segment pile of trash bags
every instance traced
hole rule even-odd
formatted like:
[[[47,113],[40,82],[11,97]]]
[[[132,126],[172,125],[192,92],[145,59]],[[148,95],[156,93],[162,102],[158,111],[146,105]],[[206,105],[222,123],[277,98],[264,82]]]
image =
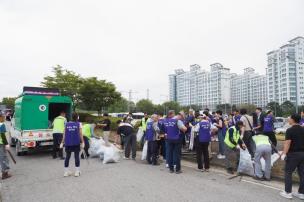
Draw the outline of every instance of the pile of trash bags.
[[[254,169],[254,162],[252,161],[251,156],[246,148],[246,150],[244,150],[240,149],[240,159],[237,172],[243,174],[251,176],[255,176]],[[271,155],[271,164],[272,168],[274,164],[280,157],[279,154],[275,153]],[[262,170],[265,171],[265,160],[262,158],[261,157]]]
[[[103,164],[112,163],[116,163],[120,161],[121,157],[121,151],[114,145],[110,143],[108,144],[110,145],[106,146],[105,141],[102,139],[95,138],[91,138],[90,152],[90,156],[94,158],[100,158],[103,162]]]

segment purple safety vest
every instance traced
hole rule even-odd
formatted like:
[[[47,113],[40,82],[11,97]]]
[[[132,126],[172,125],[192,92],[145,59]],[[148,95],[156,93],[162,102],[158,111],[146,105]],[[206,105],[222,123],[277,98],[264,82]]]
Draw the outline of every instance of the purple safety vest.
[[[211,140],[210,128],[211,128],[210,122],[204,121],[203,121],[199,123],[199,142],[210,142]]]
[[[166,118],[164,121],[164,123],[165,131],[167,135],[167,139],[170,140],[179,140],[180,136],[180,131],[177,124],[178,120],[176,119],[170,118]]]
[[[80,126],[79,122],[67,122],[65,128],[65,146],[75,146],[80,145],[80,134],[79,136],[80,130]]]

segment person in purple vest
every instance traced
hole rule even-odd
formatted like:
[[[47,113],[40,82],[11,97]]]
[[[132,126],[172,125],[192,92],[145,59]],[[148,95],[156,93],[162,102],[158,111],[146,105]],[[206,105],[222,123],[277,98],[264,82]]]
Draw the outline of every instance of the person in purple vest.
[[[270,140],[275,147],[277,146],[277,141],[274,130],[274,119],[272,111],[268,110],[270,111],[267,111],[267,114],[265,118],[264,119],[263,134],[269,137]]]
[[[233,120],[233,125],[236,126],[236,124],[239,120],[240,122],[241,116],[239,110],[234,110],[233,113],[232,122]]]
[[[80,148],[84,149],[84,141],[82,133],[81,126],[80,122],[78,122],[78,114],[74,113],[73,112],[72,119],[72,120],[67,123],[66,123],[62,141],[59,148],[63,148],[64,145],[65,147],[66,156],[64,164],[65,169],[64,173],[64,177],[68,177],[72,174],[69,170],[69,162],[71,155],[72,152],[74,152],[75,164],[76,170],[74,176],[79,178],[80,174]]]
[[[208,172],[210,167],[209,164],[209,150],[208,152],[209,143],[211,140],[211,124],[208,120],[208,117],[204,114],[203,113],[201,122],[200,122],[196,125],[194,130],[198,133],[198,136],[196,140],[196,155],[198,167],[199,170],[203,172],[204,171]],[[202,158],[204,159],[204,165],[203,167]]]
[[[170,173],[174,173],[174,165],[176,166],[175,170],[176,174],[180,174],[181,172],[181,163],[180,165],[181,157],[181,144],[182,146],[181,132],[185,133],[187,129],[181,120],[178,119],[178,117],[175,117],[175,113],[173,110],[169,110],[167,118],[164,121],[164,129],[166,134],[167,144],[167,148],[168,156],[167,154]]]
[[[154,114],[153,114],[150,121],[148,121],[146,129],[146,137],[145,137],[148,142],[147,156],[146,159],[148,163],[154,165],[158,165],[158,161],[157,163],[158,157],[158,149],[159,151],[158,143],[160,130],[158,126],[158,115]]]
[[[301,112],[301,115],[300,126],[304,127],[304,108]]]

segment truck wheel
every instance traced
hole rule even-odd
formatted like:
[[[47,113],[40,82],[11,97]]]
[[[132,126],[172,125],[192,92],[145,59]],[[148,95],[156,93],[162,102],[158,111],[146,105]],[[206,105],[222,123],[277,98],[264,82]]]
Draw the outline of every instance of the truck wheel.
[[[21,156],[22,154],[21,148],[21,144],[18,140],[16,143],[16,152],[17,156]]]

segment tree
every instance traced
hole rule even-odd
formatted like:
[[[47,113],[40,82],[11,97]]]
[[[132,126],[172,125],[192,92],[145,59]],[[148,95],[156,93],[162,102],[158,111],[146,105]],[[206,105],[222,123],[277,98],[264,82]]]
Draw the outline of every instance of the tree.
[[[113,104],[109,106],[108,111],[108,112],[112,113],[127,112],[128,112],[130,104],[129,101],[124,98],[121,98],[121,99],[117,101]]]
[[[173,101],[169,101],[162,104],[163,108],[164,106],[165,115],[168,111],[169,110],[174,110],[176,113],[180,111],[181,109],[181,107],[178,102]]]
[[[280,103],[275,102],[271,102],[267,104],[266,109],[273,111],[274,115],[275,116],[279,116],[280,118],[283,114],[281,107],[279,104]]]
[[[16,98],[14,97],[4,97],[1,102],[1,104],[6,106],[6,107],[10,109],[14,109],[15,102]]]
[[[151,101],[146,99],[141,99],[143,100],[139,100],[136,104],[136,110],[141,112],[145,112],[149,114],[153,114],[154,112],[154,105]]]
[[[116,91],[116,89],[115,85],[111,83],[104,80],[98,80],[97,77],[88,77],[90,78],[83,79],[82,85],[81,85],[79,90],[80,98],[87,110],[96,110],[100,115],[102,111],[121,99],[121,95],[120,93]]]
[[[75,72],[64,69],[60,65],[56,65],[58,66],[53,67],[53,75],[44,77],[44,79],[41,83],[43,87],[52,88],[56,88],[60,90],[61,95],[67,96],[71,97],[71,98],[73,102],[73,109],[75,112],[76,106],[77,108],[80,102],[80,96],[79,91],[81,86],[83,82],[83,80],[80,75],[76,74]]]
[[[281,107],[282,112],[283,116],[287,117],[288,116],[289,116],[294,113],[295,113],[295,107],[293,103],[289,101],[284,101],[286,102],[282,103],[280,107]]]

